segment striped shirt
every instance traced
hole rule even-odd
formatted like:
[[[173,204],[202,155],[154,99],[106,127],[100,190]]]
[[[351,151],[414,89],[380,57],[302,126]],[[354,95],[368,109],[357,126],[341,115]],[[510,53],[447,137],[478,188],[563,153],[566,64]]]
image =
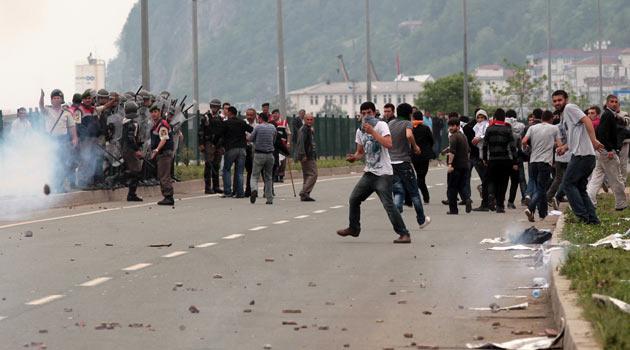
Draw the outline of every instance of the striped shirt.
[[[250,139],[254,144],[255,151],[267,153],[270,153],[274,151],[274,147],[275,139],[277,133],[276,128],[271,124],[267,123],[263,123],[256,126],[250,136]]]

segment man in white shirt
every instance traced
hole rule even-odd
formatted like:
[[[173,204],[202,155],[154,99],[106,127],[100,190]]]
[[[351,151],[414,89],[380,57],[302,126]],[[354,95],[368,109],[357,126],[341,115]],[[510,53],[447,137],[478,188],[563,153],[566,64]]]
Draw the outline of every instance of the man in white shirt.
[[[603,149],[603,145],[596,139],[594,128],[590,119],[577,105],[568,103],[568,94],[563,90],[557,90],[552,95],[553,106],[562,113],[561,122],[567,133],[567,144],[557,149],[557,153],[561,155],[568,151],[572,155],[563,179],[562,188],[576,217],[588,224],[600,224],[595,208],[588,195],[587,190],[588,179],[595,167],[596,161],[596,151]]]
[[[26,109],[24,107],[20,107],[17,111],[17,118],[12,122],[10,132],[10,136],[16,140],[23,139],[32,131],[32,127],[29,121],[28,122]]]
[[[364,102],[360,108],[362,119],[362,126],[357,130],[355,139],[357,146],[356,153],[347,155],[347,161],[352,162],[364,158],[365,162],[364,174],[356,185],[349,198],[349,227],[337,231],[338,235],[343,237],[347,236],[358,237],[361,231],[360,220],[360,206],[372,193],[376,192],[387,214],[395,232],[400,236],[394,243],[411,243],[410,236],[400,213],[393,203],[393,170],[388,151],[393,145],[388,124],[375,118],[376,108],[372,102]]]

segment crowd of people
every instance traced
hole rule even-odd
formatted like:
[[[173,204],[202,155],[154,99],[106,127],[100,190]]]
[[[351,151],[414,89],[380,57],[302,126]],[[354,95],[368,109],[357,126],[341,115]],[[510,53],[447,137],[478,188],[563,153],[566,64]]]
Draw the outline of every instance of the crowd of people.
[[[270,111],[270,103],[263,103],[261,113],[250,107],[241,119],[236,108],[228,103],[214,99],[210,101],[210,109],[206,114],[189,115],[183,99],[180,103],[165,91],[156,96],[142,89],[119,94],[115,92],[87,90],[83,93],[74,95],[71,104],[65,104],[64,93],[57,89],[50,93],[50,105],[45,105],[45,94],[42,89],[39,104],[41,122],[30,121],[25,108],[19,108],[16,119],[11,125],[9,137],[13,139],[28,139],[28,133],[39,132],[49,137],[54,145],[54,159],[49,160],[55,167],[49,188],[58,193],[76,189],[86,190],[109,189],[119,186],[129,186],[127,201],[143,201],[136,193],[138,185],[160,185],[164,199],[157,204],[174,205],[172,181],[177,181],[175,174],[175,155],[183,139],[182,124],[188,121],[198,123],[198,145],[204,159],[205,194],[222,193],[222,198],[250,198],[253,204],[257,196],[257,183],[260,175],[264,178],[267,204],[273,204],[273,182],[283,182],[288,158],[292,155],[302,164],[304,183],[300,196],[301,201],[314,201],[310,194],[317,180],[316,151],[314,133],[314,117],[302,110],[293,123],[293,133],[287,120],[276,110]],[[291,143],[298,145],[291,151]],[[246,171],[246,183],[242,182]]]
[[[382,116],[371,102],[361,104],[360,126],[355,134],[356,152],[347,156],[349,163],[361,159],[365,160],[365,172],[349,197],[349,227],[337,233],[342,236],[358,236],[360,232],[360,206],[373,192],[377,193],[399,238],[395,243],[409,243],[410,236],[401,215],[403,204],[414,208],[418,225],[423,228],[432,220],[425,215],[423,205],[431,202],[426,179],[430,161],[445,155],[448,168],[446,199],[441,202],[448,207],[447,215],[459,215],[459,206],[465,206],[465,211],[504,213],[506,209],[517,209],[515,201],[520,187],[521,203],[528,220],[534,223],[536,213],[541,220],[548,215],[550,207],[558,210],[559,202],[568,201],[575,215],[588,224],[600,224],[595,209],[599,189],[612,190],[617,211],[628,207],[625,192],[630,139],[628,114],[621,111],[618,96],[608,95],[603,107],[591,106],[584,110],[569,102],[567,92],[558,89],[552,96],[554,111],[536,109],[528,116],[527,125],[519,121],[515,110],[498,108],[491,115],[482,109],[476,109],[474,121],[455,112],[430,117],[418,108],[402,102],[398,107],[386,103]],[[258,180],[263,177],[265,203],[273,205],[273,183],[284,181],[287,160],[291,157],[302,164],[303,182],[300,199],[306,202],[314,201],[311,194],[317,179],[317,156],[313,115],[301,110],[291,125],[277,110],[270,111],[269,103],[262,104],[260,113],[252,108],[246,109],[244,119],[233,105],[212,98],[208,113],[189,116],[183,100],[180,104],[165,91],[156,96],[145,90],[120,94],[103,90],[74,94],[71,105],[66,105],[61,90],[53,90],[50,95],[51,106],[44,105],[44,90],[39,98],[43,132],[54,139],[56,176],[50,187],[60,193],[71,187],[90,189],[106,187],[112,178],[129,187],[127,201],[143,201],[135,192],[139,184],[160,184],[164,198],[159,204],[173,205],[174,156],[183,137],[181,124],[198,117],[198,145],[204,161],[204,190],[206,194],[222,193],[222,198],[248,198],[254,204],[258,196]],[[9,133],[17,139],[34,129],[24,108],[20,108]],[[471,177],[474,169],[482,182],[477,188],[482,201],[474,209],[471,194]],[[448,130],[448,145],[441,146],[442,132]]]
[[[422,203],[428,204],[430,200],[428,188],[425,180],[430,161],[446,154],[447,172],[447,199],[442,201],[448,208],[447,215],[459,215],[459,206],[463,205],[467,213],[474,211],[504,213],[507,209],[517,209],[515,202],[519,186],[524,214],[530,222],[536,222],[536,213],[542,221],[549,213],[549,206],[557,211],[560,202],[567,201],[577,218],[588,224],[600,224],[595,208],[599,189],[612,190],[615,197],[615,209],[621,211],[627,208],[625,189],[630,141],[630,119],[626,112],[621,111],[618,96],[608,95],[604,107],[590,106],[584,111],[570,101],[566,91],[558,90],[552,94],[553,111],[536,109],[528,116],[527,125],[519,121],[515,111],[497,108],[491,116],[483,109],[476,109],[474,121],[455,112],[448,114],[448,146],[442,150],[438,142],[441,134],[432,129],[441,118],[428,119],[433,123],[428,127],[427,119],[420,110],[405,103],[398,106],[386,105],[382,116],[377,118],[375,106],[369,101],[361,106],[361,125],[356,134],[357,150],[346,158],[351,162],[365,158],[365,172],[350,195],[349,226],[336,232],[343,237],[358,237],[361,231],[360,220],[360,206],[372,193],[376,192],[398,237],[393,243],[411,243],[410,234],[400,214],[404,203],[415,209],[417,222],[421,229],[430,223],[430,217],[425,216]],[[471,176],[474,169],[482,182],[477,188],[481,199],[480,205],[473,209],[471,197]]]

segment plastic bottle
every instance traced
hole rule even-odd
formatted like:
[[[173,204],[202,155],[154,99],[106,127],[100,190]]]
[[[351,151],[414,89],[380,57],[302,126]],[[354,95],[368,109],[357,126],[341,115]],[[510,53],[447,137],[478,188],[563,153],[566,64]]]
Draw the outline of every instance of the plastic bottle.
[[[541,287],[547,284],[547,280],[543,277],[535,277],[537,278],[533,278],[533,286],[536,287]]]
[[[540,298],[541,294],[541,290],[539,289],[535,289],[533,290],[532,291],[532,296],[535,300],[536,299]]]

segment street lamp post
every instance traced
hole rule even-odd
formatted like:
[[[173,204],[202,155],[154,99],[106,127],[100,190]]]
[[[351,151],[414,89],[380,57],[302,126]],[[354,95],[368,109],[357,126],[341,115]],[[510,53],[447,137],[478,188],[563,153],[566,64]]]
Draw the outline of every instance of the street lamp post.
[[[601,19],[601,15],[600,0],[597,0],[598,24],[598,49],[599,71],[599,101],[597,101],[597,105],[603,101],[603,77],[602,49],[603,40],[602,36]]]
[[[369,4],[369,0],[365,0],[366,30],[366,76],[366,101],[372,101],[372,96],[371,75],[370,66],[371,62],[370,43],[370,19]]]
[[[548,0],[547,3],[547,67],[548,75],[547,79],[548,91],[548,107],[551,111],[552,103],[552,96],[551,98],[552,93],[551,58],[551,10],[550,8],[551,4],[551,0]]]
[[[199,90],[198,67],[198,31],[197,0],[192,0],[192,39],[193,61],[193,69],[192,73],[193,77],[193,114],[196,116],[199,112]],[[193,137],[189,137],[189,145],[192,149],[197,150],[195,143],[196,138],[194,137],[198,120],[196,122],[190,121],[188,124],[189,135],[193,135]]]
[[[463,57],[463,71],[464,75],[463,79],[464,83],[463,90],[463,105],[464,103],[463,111],[464,115],[468,117],[469,107],[469,94],[468,73],[467,50],[467,11],[466,0],[462,0],[463,8],[463,16],[464,34]]]
[[[283,38],[283,29],[282,6],[282,0],[277,0],[277,36],[278,58],[278,72],[279,106],[280,112],[282,116],[286,117],[286,99],[285,76],[284,51]]]
[[[149,57],[149,37],[148,14],[148,0],[141,0],[141,34],[142,68],[142,84],[145,90],[150,90],[150,80]]]

